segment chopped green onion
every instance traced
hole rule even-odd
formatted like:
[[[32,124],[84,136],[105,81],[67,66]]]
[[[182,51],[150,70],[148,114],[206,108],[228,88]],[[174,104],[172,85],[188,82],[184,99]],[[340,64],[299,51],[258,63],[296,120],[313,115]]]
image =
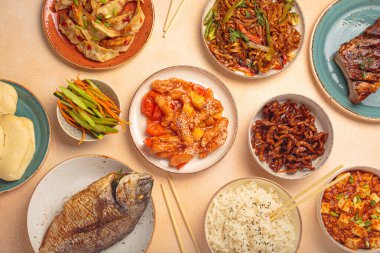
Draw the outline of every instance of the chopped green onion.
[[[377,219],[379,217],[377,215],[373,214],[369,216],[373,219]]]
[[[376,201],[375,200],[371,200],[370,203],[370,204],[372,207],[376,206]]]
[[[98,15],[95,17],[99,20],[100,20],[104,17],[102,15]]]
[[[105,17],[105,19],[108,19],[112,17],[112,15],[111,14],[107,14]]]
[[[108,1],[109,0],[100,0],[101,3],[106,4]]]
[[[373,223],[369,220],[368,220],[367,221],[366,220],[364,224],[366,225],[364,226],[369,226]]]
[[[366,183],[363,187],[363,188],[368,189],[369,187],[368,183],[367,185]]]
[[[74,0],[74,4],[77,6],[79,6],[78,0]]]
[[[353,200],[354,206],[356,204],[360,204],[362,202],[360,196],[356,195]]]
[[[339,200],[340,199],[343,197],[344,193],[341,193],[335,198]]]
[[[349,181],[350,184],[353,184],[354,182],[354,178],[351,176],[350,176],[348,181]]]
[[[77,30],[81,30],[82,28],[78,25],[74,25],[74,26]]]
[[[335,212],[331,211],[330,214],[334,217],[338,217],[340,215]]]
[[[110,27],[110,26],[108,22],[104,22],[104,24],[106,27]]]
[[[98,20],[95,20],[96,23],[101,24],[102,24],[100,20],[96,19]]]
[[[85,15],[83,15],[82,18],[83,24],[85,29],[87,29],[88,25],[87,19]]]
[[[117,14],[117,9],[115,7],[112,12],[115,17]]]

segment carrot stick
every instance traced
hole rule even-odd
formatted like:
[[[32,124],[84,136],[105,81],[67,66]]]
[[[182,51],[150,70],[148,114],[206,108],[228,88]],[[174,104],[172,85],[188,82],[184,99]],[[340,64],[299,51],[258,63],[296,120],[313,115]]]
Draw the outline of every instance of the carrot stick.
[[[80,142],[79,141],[78,145],[82,144],[85,139],[86,133],[84,128],[82,128],[82,136]]]

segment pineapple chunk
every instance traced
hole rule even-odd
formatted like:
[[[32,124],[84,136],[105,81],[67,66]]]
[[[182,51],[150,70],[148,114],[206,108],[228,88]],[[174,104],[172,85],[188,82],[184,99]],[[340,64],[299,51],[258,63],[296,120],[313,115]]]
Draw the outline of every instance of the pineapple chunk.
[[[376,203],[380,201],[380,199],[376,193],[372,193],[371,196],[371,200],[374,200]]]
[[[202,136],[203,138],[204,132],[201,128],[195,128],[192,130],[192,134],[195,141],[197,141],[201,140]]]
[[[380,237],[373,237],[375,238],[370,238],[370,248],[373,249],[380,248]]]
[[[371,191],[369,187],[367,188],[361,187],[357,187],[356,191],[357,195],[358,195],[362,198],[366,198],[368,195],[369,197],[369,195]]]
[[[220,119],[222,116],[223,112],[220,112],[214,115],[212,116],[216,119]]]
[[[355,224],[351,231],[352,231],[352,233],[362,238],[368,236],[368,231],[363,227],[359,226]]]
[[[330,212],[330,204],[328,203],[322,202],[321,211],[321,213],[325,214],[329,214]]]
[[[371,224],[371,229],[378,231],[380,231],[380,221],[376,219],[372,219],[371,221],[372,225]]]
[[[189,103],[185,103],[183,106],[182,111],[188,115],[191,115],[194,111],[194,107]]]
[[[338,222],[339,227],[345,228],[343,227],[345,227],[349,224],[351,217],[345,214],[341,214],[339,218],[337,224]]]
[[[347,238],[344,245],[349,248],[353,250],[358,250],[361,243],[362,239],[358,238]]]
[[[190,97],[193,105],[198,109],[202,109],[201,108],[205,103],[205,98],[203,96],[199,95],[192,91],[189,94]]]

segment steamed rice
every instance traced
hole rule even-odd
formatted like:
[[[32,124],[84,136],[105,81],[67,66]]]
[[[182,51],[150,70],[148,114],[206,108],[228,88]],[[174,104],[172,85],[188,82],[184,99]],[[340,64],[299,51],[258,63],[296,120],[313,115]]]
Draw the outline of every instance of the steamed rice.
[[[297,241],[294,224],[294,220],[290,213],[286,213],[283,217],[271,222],[269,218],[270,213],[275,210],[283,204],[278,194],[271,188],[265,188],[259,187],[253,180],[249,182],[230,188],[219,193],[212,201],[206,220],[206,235],[210,246],[215,253],[224,252],[258,252],[262,253],[271,252],[294,252]]]

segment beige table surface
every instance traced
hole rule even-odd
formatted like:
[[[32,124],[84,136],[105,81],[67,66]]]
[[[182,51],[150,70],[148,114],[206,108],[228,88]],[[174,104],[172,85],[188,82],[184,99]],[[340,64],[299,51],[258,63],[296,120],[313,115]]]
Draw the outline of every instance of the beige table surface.
[[[175,184],[203,252],[208,252],[203,232],[203,220],[205,209],[212,195],[223,185],[231,180],[243,177],[260,176],[274,180],[283,186],[293,195],[317,179],[339,163],[343,163],[347,166],[364,165],[380,168],[380,125],[358,121],[344,114],[324,97],[312,75],[309,63],[309,42],[312,30],[318,17],[331,0],[310,1],[304,0],[299,1],[304,13],[306,25],[306,40],[300,56],[286,71],[274,77],[258,81],[246,81],[234,78],[217,67],[205,54],[200,35],[200,19],[205,1],[187,0],[166,39],[162,39],[162,28],[170,0],[154,0],[156,20],[154,30],[149,42],[142,52],[132,61],[114,70],[99,72],[81,71],[72,67],[55,55],[48,44],[41,28],[41,15],[42,1],[25,1],[2,0],[0,20],[0,78],[8,79],[25,85],[39,97],[46,109],[51,121],[52,139],[48,156],[44,164],[36,174],[23,186],[10,192],[0,194],[0,252],[13,253],[33,252],[28,238],[26,222],[28,205],[34,189],[43,176],[57,164],[66,159],[83,154],[104,154],[120,159],[134,169],[152,173],[156,179],[153,195],[156,205],[157,221],[153,239],[147,252],[180,252],[160,188],[160,183],[165,183],[165,174],[145,161],[133,145],[129,131],[111,136],[100,142],[78,146],[61,131],[55,113],[56,100],[52,95],[56,87],[64,82],[65,78],[74,78],[79,72],[84,77],[96,78],[109,82],[118,93],[122,101],[121,105],[126,117],[129,105],[134,92],[144,79],[154,72],[168,66],[188,64],[204,68],[217,75],[230,89],[236,101],[239,114],[239,128],[236,140],[227,156],[215,166],[203,172],[190,175],[174,176]],[[333,150],[325,167],[309,178],[299,181],[291,181],[280,180],[263,172],[250,158],[247,147],[247,129],[251,116],[264,101],[276,95],[290,92],[302,94],[315,100],[326,110],[332,121],[335,133]],[[316,212],[316,197],[300,206],[303,222],[303,235],[299,252],[306,253],[326,252],[330,253],[341,252],[322,233],[317,221]],[[183,224],[178,224],[188,252],[194,252],[194,248]],[[175,208],[176,219],[180,221],[179,211]],[[174,205],[174,198],[170,194],[170,199]],[[175,0],[176,7],[180,0]]]

